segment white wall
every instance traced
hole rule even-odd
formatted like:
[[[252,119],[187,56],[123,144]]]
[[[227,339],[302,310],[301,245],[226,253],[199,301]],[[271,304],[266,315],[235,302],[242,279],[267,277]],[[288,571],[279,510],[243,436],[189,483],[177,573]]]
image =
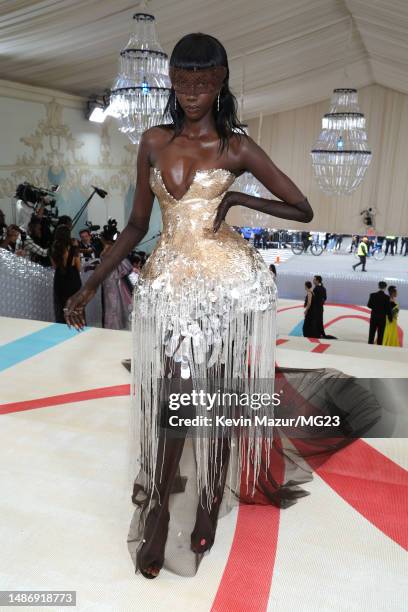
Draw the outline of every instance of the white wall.
[[[116,122],[111,118],[103,124],[90,123],[85,117],[86,100],[57,92],[0,80],[0,207],[5,213],[7,223],[13,222],[15,202],[14,196],[16,185],[26,181],[45,188],[52,183],[61,184],[58,200],[59,214],[74,215],[91,192],[93,184],[106,190],[109,194],[104,200],[95,195],[76,228],[76,233],[87,219],[102,227],[109,216],[117,219],[119,229],[123,229],[131,211],[136,173],[136,147],[118,131]],[[148,237],[159,230],[161,222],[156,201]],[[150,250],[154,242],[146,242],[146,250]]]

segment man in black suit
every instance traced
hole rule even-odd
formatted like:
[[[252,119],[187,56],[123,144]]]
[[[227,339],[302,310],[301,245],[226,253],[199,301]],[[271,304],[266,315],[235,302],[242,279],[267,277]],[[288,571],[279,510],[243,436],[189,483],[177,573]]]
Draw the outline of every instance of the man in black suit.
[[[391,315],[390,297],[385,292],[387,285],[383,280],[378,283],[379,290],[370,294],[367,306],[371,309],[369,335],[368,344],[374,344],[375,333],[377,333],[377,344],[382,346],[383,337],[386,321],[386,317]]]
[[[313,279],[314,288],[313,291],[315,303],[314,307],[315,319],[314,324],[319,333],[319,337],[324,338],[326,337],[323,320],[324,304],[327,298],[327,294],[326,289],[323,285],[322,281],[322,277],[319,275],[315,275]]]

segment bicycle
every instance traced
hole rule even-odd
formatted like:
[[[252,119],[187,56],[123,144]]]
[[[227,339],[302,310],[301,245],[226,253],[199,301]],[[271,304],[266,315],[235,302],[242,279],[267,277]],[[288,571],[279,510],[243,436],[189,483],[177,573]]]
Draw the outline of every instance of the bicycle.
[[[323,252],[323,246],[317,242],[312,242],[310,246],[308,244],[308,251],[309,249],[313,256],[320,256]],[[306,251],[304,244],[300,242],[295,242],[297,243],[291,243],[291,249],[294,255],[300,255]]]

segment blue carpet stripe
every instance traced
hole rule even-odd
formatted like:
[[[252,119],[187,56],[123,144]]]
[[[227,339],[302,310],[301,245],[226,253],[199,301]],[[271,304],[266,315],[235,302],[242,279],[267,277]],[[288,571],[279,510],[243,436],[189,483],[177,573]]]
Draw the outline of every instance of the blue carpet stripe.
[[[300,322],[296,324],[294,328],[290,331],[289,336],[302,336],[303,338],[303,328],[304,320],[301,320]]]
[[[54,323],[42,329],[0,346],[0,372],[55,346],[78,335],[78,332],[74,329],[69,329],[67,325],[63,324]],[[84,328],[85,331],[90,328]]]

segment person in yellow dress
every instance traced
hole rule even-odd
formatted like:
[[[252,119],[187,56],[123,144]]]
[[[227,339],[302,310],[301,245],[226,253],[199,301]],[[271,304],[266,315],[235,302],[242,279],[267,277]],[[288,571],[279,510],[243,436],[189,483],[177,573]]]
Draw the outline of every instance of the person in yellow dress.
[[[390,301],[391,313],[387,317],[382,346],[391,346],[400,347],[400,342],[398,334],[398,320],[399,306],[397,300],[397,290],[395,286],[389,286],[388,291],[390,297]]]

